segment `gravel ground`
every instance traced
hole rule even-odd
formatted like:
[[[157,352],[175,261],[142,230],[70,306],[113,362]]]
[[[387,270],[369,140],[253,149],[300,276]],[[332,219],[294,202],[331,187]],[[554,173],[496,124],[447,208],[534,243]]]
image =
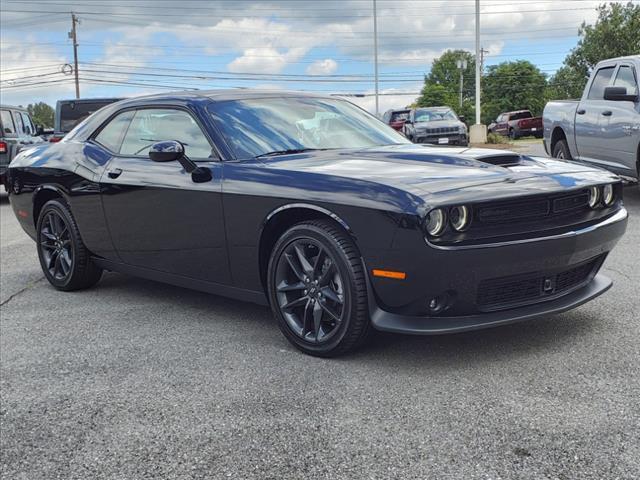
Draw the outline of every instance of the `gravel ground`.
[[[378,333],[365,348],[346,358],[325,360],[303,356],[286,343],[265,308],[116,274],[107,274],[95,289],[76,293],[59,293],[42,280],[33,242],[19,229],[5,198],[1,199],[1,321],[0,325],[2,478],[6,480],[192,478],[280,479],[636,479],[640,477],[640,250],[640,188],[626,188],[626,202],[631,214],[628,232],[603,268],[616,281],[612,291],[575,311],[547,319],[479,332],[435,337],[412,337]]]

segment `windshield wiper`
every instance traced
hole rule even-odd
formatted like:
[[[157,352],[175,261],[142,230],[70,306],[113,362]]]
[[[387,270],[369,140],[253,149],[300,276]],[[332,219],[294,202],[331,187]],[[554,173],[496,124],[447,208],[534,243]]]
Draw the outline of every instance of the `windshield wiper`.
[[[303,153],[311,151],[317,151],[326,150],[328,149],[314,148],[300,148],[298,149],[292,149],[278,150],[261,154],[256,156],[256,158],[281,155]]]

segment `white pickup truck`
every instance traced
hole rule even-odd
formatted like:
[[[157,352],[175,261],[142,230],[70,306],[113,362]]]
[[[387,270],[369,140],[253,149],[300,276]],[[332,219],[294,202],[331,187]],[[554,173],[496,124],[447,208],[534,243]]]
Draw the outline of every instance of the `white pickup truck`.
[[[546,105],[543,115],[544,143],[546,152],[554,157],[583,162],[602,167],[624,177],[640,179],[640,55],[605,60],[598,63],[589,80],[579,101],[552,101]]]

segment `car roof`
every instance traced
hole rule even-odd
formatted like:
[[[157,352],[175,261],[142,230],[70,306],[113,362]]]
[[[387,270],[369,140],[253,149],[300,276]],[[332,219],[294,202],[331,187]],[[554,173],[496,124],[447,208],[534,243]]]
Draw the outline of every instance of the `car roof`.
[[[433,110],[451,110],[451,107],[447,106],[434,106],[430,107],[417,107],[416,110],[424,109]]]
[[[28,113],[28,112],[27,108],[22,107],[18,106],[14,106],[10,105],[0,104],[0,108],[2,109],[6,109],[17,110]]]
[[[100,98],[90,98],[70,99],[58,100],[57,102],[58,104],[71,103],[76,103],[80,104],[84,103],[105,102],[105,101],[112,102],[123,100],[123,97],[102,97]]]
[[[171,92],[133,97],[127,99],[121,100],[121,104],[131,101],[141,101],[184,100],[209,99],[215,101],[219,101],[238,100],[256,98],[308,97],[317,98],[335,98],[335,96],[317,94],[312,92],[296,91],[256,89],[242,89],[192,90]]]

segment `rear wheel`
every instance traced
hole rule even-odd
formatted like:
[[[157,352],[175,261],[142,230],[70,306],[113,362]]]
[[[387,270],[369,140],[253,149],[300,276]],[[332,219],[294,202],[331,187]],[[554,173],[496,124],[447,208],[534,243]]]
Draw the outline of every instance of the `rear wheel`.
[[[365,275],[357,248],[345,232],[330,221],[309,221],[294,226],[282,235],[274,247],[269,264],[268,281],[270,304],[284,335],[296,348],[310,355],[329,357],[341,355],[356,347],[364,341],[369,330]]]
[[[557,141],[553,149],[552,156],[555,158],[565,160],[570,160],[572,159],[570,151],[566,140],[562,139]]]
[[[74,219],[68,207],[59,200],[51,200],[44,205],[40,213],[37,225],[37,250],[43,273],[51,285],[60,290],[69,291],[87,288],[98,282],[102,274],[102,270],[93,264],[90,258],[90,254],[83,243]]]

